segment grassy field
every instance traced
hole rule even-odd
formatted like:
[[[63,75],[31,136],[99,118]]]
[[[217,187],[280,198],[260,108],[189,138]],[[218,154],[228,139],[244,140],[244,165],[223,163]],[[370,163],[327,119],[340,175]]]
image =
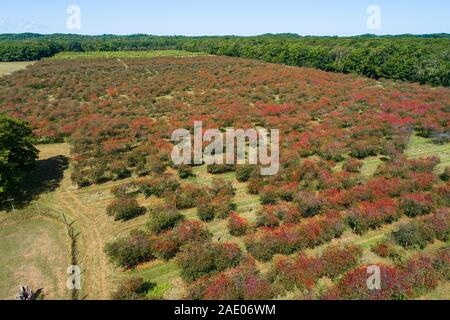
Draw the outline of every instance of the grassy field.
[[[0,237],[2,240],[0,243],[0,263],[2,267],[0,273],[0,299],[14,299],[20,285],[27,285],[35,289],[43,288],[47,299],[67,299],[68,297],[65,287],[66,277],[66,270],[70,263],[67,245],[68,240],[63,225],[51,219],[43,217],[34,217],[21,221],[13,221],[14,218],[0,224]]]
[[[70,263],[69,247],[70,243],[65,226],[62,222],[60,212],[47,208],[44,203],[52,198],[52,194],[44,195],[39,201],[33,202],[23,209],[15,209],[8,212],[0,212],[0,260],[0,299],[14,299],[20,285],[29,285],[35,290],[43,287],[46,299],[69,299],[69,294],[66,288],[66,270]],[[56,145],[41,146],[40,161],[47,163],[45,161],[61,154],[68,154],[69,150],[66,146]],[[37,165],[40,167],[41,162]]]
[[[24,69],[30,65],[34,64],[34,62],[0,62],[0,76],[8,75],[14,72]]]
[[[203,56],[206,54],[200,53],[190,52],[178,50],[153,50],[149,51],[119,51],[85,52],[66,52],[60,53],[48,59],[55,60],[80,59],[93,59],[100,58],[115,59],[136,58],[140,58],[169,57],[184,57]]]

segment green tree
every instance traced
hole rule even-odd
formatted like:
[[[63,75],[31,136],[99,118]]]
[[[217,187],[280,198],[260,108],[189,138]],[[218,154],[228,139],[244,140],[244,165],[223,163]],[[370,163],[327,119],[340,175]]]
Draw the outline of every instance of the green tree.
[[[34,146],[36,141],[31,128],[26,122],[0,115],[0,199],[8,196],[16,192],[18,188],[23,181],[28,170],[34,165],[38,155],[38,151]]]

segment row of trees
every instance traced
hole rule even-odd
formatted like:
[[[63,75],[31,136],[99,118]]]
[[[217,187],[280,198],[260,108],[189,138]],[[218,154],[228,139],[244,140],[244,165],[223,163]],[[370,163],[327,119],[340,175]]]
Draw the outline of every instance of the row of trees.
[[[255,37],[160,37],[140,35],[130,36],[98,36],[54,35],[44,36],[29,34],[4,36],[0,40],[0,61],[36,60],[63,51],[105,51],[167,49],[180,49],[211,54],[256,59],[268,62],[317,68],[327,71],[359,74],[374,78],[380,77],[446,86],[450,85],[449,61],[450,44],[448,34],[437,37],[419,37],[413,36],[383,37],[365,36],[345,38],[329,37],[302,37],[294,35],[266,35]]]

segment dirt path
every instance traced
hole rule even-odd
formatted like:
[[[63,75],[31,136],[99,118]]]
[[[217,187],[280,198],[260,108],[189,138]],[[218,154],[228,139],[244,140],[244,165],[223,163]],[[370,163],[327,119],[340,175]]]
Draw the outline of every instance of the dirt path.
[[[80,298],[105,300],[109,298],[112,290],[112,284],[108,276],[113,273],[113,268],[110,264],[104,252],[104,246],[107,238],[105,235],[108,230],[109,220],[104,211],[95,206],[95,202],[90,204],[83,199],[83,193],[72,186],[70,179],[70,168],[64,172],[64,177],[58,189],[53,192],[47,202],[42,204],[43,207],[48,208],[57,214],[63,213],[67,216],[69,221],[77,220],[74,225],[76,231],[81,233],[80,234],[77,246],[78,252],[78,262],[82,270],[82,289]],[[41,155],[45,158],[59,154],[69,155],[70,150],[66,144],[59,145],[50,145],[42,146]]]
[[[103,251],[104,243],[95,221],[86,214],[91,209],[82,204],[78,198],[73,193],[59,193],[57,197],[63,207],[68,210],[71,217],[76,220],[75,228],[81,232],[81,243],[83,247],[79,249],[79,260],[82,266],[84,277],[83,285],[84,289],[82,293],[87,294],[87,299],[107,299],[109,294],[109,287],[107,279],[108,262]]]

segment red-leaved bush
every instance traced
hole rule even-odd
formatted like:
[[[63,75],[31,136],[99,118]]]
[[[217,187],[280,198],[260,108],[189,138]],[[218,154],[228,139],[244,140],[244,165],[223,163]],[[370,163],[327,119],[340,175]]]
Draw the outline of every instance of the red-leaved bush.
[[[354,232],[361,235],[371,229],[379,229],[382,225],[394,222],[399,218],[397,201],[388,198],[387,199],[383,199],[372,202],[361,202],[358,207],[349,211],[347,219]]]
[[[313,248],[319,245],[330,241],[333,239],[341,236],[344,228],[344,224],[341,215],[337,213],[330,213],[326,215],[305,220],[299,224],[293,225],[285,225],[275,228],[262,228],[252,236],[248,236],[245,241],[248,251],[257,259],[263,261],[267,261],[277,254],[291,254],[303,248]]]
[[[349,271],[359,265],[363,253],[361,248],[353,245],[348,245],[343,247],[333,246],[327,247],[320,258],[323,265],[324,270],[324,274],[328,277],[333,279]]]
[[[240,217],[237,213],[231,213],[228,222],[228,228],[231,235],[239,237],[244,235],[246,234],[249,227],[249,225],[248,221],[244,218]]]
[[[368,266],[362,266],[348,273],[332,288],[323,296],[324,299],[339,300],[382,300],[413,299],[436,288],[440,281],[446,280],[449,276],[450,258],[450,253],[448,249],[444,249],[430,255],[422,254],[414,256],[401,265],[394,266],[378,265],[381,272],[381,290],[372,290],[368,288],[367,282],[371,274],[368,273]]]
[[[184,280],[188,282],[194,281],[204,276],[220,272],[238,265],[242,258],[242,253],[238,245],[233,243],[214,243],[208,241],[201,243],[199,242],[191,243],[181,249],[181,251],[176,258],[176,262],[180,270],[181,275]]]
[[[409,217],[415,217],[425,215],[430,213],[433,209],[433,201],[431,193],[413,193],[411,194],[407,194],[402,196],[400,200],[400,207],[405,215]]]
[[[290,258],[286,256],[279,256],[275,257],[273,267],[270,273],[270,277],[273,282],[278,283],[285,289],[289,291],[295,289],[305,290],[312,289],[323,274],[323,264],[321,260],[314,257],[309,257],[302,253],[295,258]]]
[[[274,294],[269,281],[261,276],[254,261],[247,257],[240,265],[235,268],[218,274],[210,278],[204,277],[191,284],[188,289],[188,298],[195,300],[265,300],[273,298]]]

